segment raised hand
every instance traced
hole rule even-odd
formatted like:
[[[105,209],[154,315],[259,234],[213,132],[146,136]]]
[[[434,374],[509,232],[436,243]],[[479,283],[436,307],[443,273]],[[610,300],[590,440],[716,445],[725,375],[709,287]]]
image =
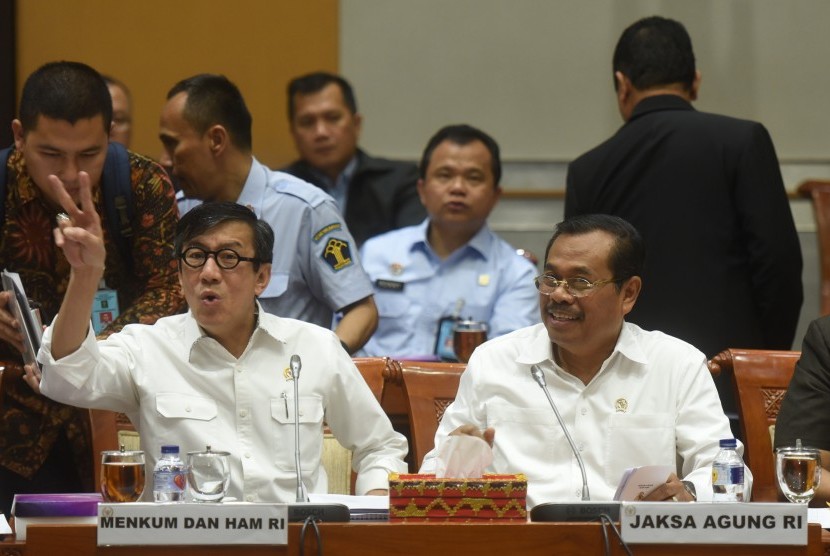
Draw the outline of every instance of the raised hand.
[[[80,209],[66,191],[64,185],[56,175],[49,175],[49,184],[65,212],[64,216],[60,214],[54,233],[56,243],[63,251],[73,270],[103,270],[105,263],[106,253],[100,219],[93,202],[89,175],[85,172],[79,172],[79,196],[81,204]]]

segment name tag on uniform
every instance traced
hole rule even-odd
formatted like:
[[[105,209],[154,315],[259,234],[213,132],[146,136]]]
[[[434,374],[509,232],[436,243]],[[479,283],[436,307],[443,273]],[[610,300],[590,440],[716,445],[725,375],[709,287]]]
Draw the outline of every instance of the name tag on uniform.
[[[92,313],[92,324],[95,335],[99,334],[111,323],[119,316],[119,309],[117,293],[115,290],[103,288],[97,291],[94,298]]]
[[[381,279],[377,279],[375,282],[375,286],[379,289],[383,290],[392,291],[402,292],[404,289],[405,283],[396,281]]]

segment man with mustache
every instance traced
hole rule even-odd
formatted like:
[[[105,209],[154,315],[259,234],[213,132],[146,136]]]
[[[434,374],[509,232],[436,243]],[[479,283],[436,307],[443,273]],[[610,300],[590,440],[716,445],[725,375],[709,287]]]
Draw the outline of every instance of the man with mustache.
[[[659,332],[650,332],[624,320],[640,296],[644,247],[639,232],[621,218],[607,215],[586,215],[566,220],[558,225],[545,254],[544,273],[535,279],[542,322],[490,341],[476,349],[461,379],[457,397],[444,414],[435,438],[436,449],[426,455],[420,472],[433,472],[442,443],[450,434],[468,434],[483,438],[492,445],[494,461],[485,471],[495,473],[525,473],[528,478],[528,507],[547,502],[568,502],[582,499],[582,475],[545,394],[530,372],[537,366],[584,462],[591,500],[610,501],[626,468],[648,465],[668,465],[676,471],[644,499],[659,501],[711,500],[711,465],[719,449],[719,440],[732,436],[703,353],[683,341]]]

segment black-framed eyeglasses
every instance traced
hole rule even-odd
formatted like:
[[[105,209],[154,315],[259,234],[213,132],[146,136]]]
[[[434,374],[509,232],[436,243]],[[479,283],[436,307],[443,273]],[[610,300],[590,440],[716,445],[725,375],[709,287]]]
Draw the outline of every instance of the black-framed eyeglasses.
[[[216,263],[221,269],[228,270],[234,269],[242,261],[250,262],[257,264],[262,262],[260,259],[256,258],[242,256],[232,249],[227,248],[211,251],[198,247],[190,247],[179,255],[179,258],[188,266],[192,268],[200,268],[204,266],[210,256],[213,256]]]
[[[568,294],[576,298],[580,298],[588,296],[606,284],[625,281],[622,279],[615,279],[599,280],[592,282],[582,277],[560,279],[553,275],[547,274],[543,274],[533,279],[537,289],[540,293],[549,296],[554,293],[557,288],[563,287]]]

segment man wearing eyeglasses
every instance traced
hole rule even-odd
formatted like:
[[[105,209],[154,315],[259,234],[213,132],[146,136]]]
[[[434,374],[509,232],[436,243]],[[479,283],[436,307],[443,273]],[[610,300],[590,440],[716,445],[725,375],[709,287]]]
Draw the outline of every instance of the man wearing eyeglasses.
[[[186,213],[176,228],[175,248],[180,283],[190,312],[161,319],[154,326],[134,324],[98,343],[89,328],[89,314],[95,290],[103,272],[105,254],[100,222],[92,204],[88,181],[81,180],[81,208],[76,207],[59,182],[52,184],[68,217],[62,218],[54,235],[73,270],[58,316],[46,332],[39,358],[43,366],[42,392],[67,404],[125,412],[140,431],[148,471],[144,499],[152,499],[152,468],[163,444],[178,444],[183,452],[201,450],[207,445],[232,453],[230,496],[247,502],[291,502],[297,494],[294,446],[294,382],[288,365],[293,354],[300,355],[302,366],[298,380],[302,475],[307,492],[326,492],[327,477],[320,463],[324,419],[342,445],[354,451],[357,494],[386,494],[388,473],[405,471],[406,440],[396,432],[334,333],[322,327],[266,313],[256,299],[269,284],[274,235],[269,225],[244,206],[231,202],[205,203]]]
[[[528,507],[547,502],[577,501],[583,498],[582,475],[545,394],[530,372],[537,366],[585,464],[590,500],[611,501],[626,468],[664,464],[675,470],[666,481],[646,496],[644,500],[669,501],[709,500],[712,496],[710,466],[719,449],[719,439],[731,437],[728,419],[724,414],[703,353],[687,343],[662,333],[646,331],[624,320],[640,295],[644,247],[639,233],[623,219],[606,215],[587,215],[560,222],[547,248],[543,275],[536,278],[542,322],[490,341],[476,349],[462,378],[456,399],[445,411],[436,436],[436,449],[426,455],[420,472],[432,472],[443,443],[449,435],[466,434],[482,437],[492,445],[494,459],[488,473],[525,473],[528,478]]]

